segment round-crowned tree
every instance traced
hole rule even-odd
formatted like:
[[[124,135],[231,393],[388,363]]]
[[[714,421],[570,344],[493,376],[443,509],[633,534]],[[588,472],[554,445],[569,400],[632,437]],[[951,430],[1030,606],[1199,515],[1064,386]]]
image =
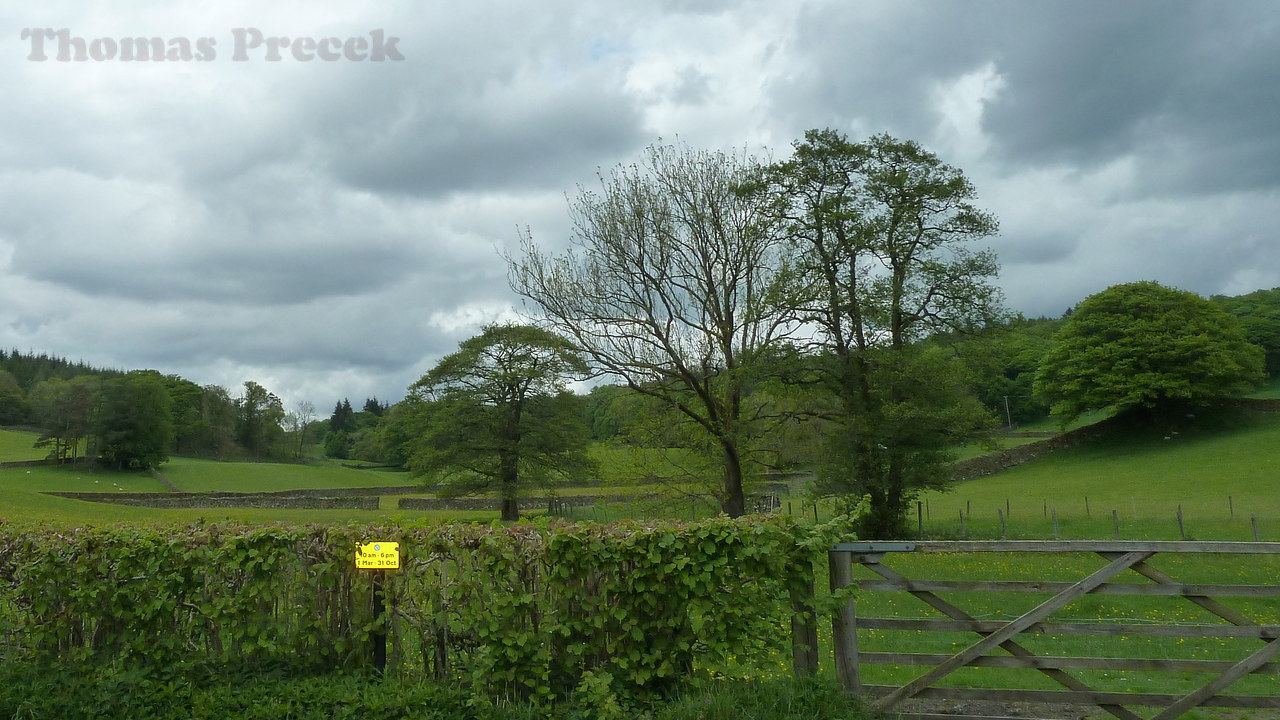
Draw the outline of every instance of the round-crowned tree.
[[[1120,411],[1142,408],[1159,413],[1174,407],[1202,406],[1240,395],[1257,386],[1264,378],[1264,350],[1248,341],[1241,321],[1201,296],[1148,281],[1113,286],[1083,300],[1054,337],[1052,347],[1043,360],[1036,377],[1036,392],[1051,404],[1053,413],[1069,421],[1090,410],[1113,407]]]
[[[577,348],[563,337],[534,326],[487,325],[479,335],[462,342],[458,351],[443,358],[438,364],[410,388],[409,400],[419,414],[420,435],[407,443],[410,470],[441,483],[446,493],[496,491],[501,499],[501,519],[518,520],[520,494],[530,485],[546,485],[587,474],[594,469],[586,450],[590,435],[581,419],[581,403],[567,388],[567,382],[590,374]]]

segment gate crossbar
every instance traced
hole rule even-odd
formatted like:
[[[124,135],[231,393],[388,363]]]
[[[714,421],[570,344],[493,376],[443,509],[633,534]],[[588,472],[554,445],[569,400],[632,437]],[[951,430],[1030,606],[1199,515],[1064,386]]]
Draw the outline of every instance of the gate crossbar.
[[[1151,720],[1173,720],[1193,708],[1208,705],[1280,708],[1280,697],[1223,696],[1218,693],[1250,673],[1274,671],[1278,664],[1271,662],[1280,652],[1280,626],[1264,626],[1207,595],[1216,585],[1186,585],[1146,562],[1157,553],[1280,554],[1280,543],[967,541],[919,543],[841,543],[831,550],[831,586],[834,594],[851,585],[880,589],[903,589],[960,625],[977,633],[982,639],[951,655],[911,655],[908,663],[933,664],[932,668],[904,685],[887,690],[871,704],[876,711],[889,711],[908,699],[931,696],[1033,697],[1051,702],[1059,695],[1078,703],[1082,697],[1120,720],[1143,720],[1123,703],[1164,706]],[[1212,627],[1237,628],[1237,632],[1221,632],[1221,636],[1254,636],[1267,644],[1240,661],[1145,660],[1117,658],[1049,658],[1036,655],[1012,639],[1022,632],[1045,632],[1048,626],[1069,632],[1079,624],[1042,622],[1085,595],[1100,592],[1181,596],[1227,622],[1226,626],[1203,626],[1208,636],[1217,636]],[[937,552],[1090,552],[1107,560],[1107,565],[1075,583],[1025,583],[1021,591],[1042,592],[1049,588],[1057,592],[1028,612],[1008,623],[982,623],[957,606],[938,596],[933,590],[981,591],[997,586],[1003,591],[1019,590],[1017,582],[981,583],[915,582],[880,562],[886,553]],[[1088,668],[1091,664],[1132,669],[1188,670],[1219,673],[1205,685],[1185,695],[1099,692],[1062,668]],[[999,690],[979,691],[935,687],[937,682],[958,669],[973,666],[1034,668],[1067,689],[1063,692]],[[851,597],[833,616],[837,673],[847,690],[861,690],[855,602]],[[1280,596],[1280,586],[1231,586],[1227,594],[1259,598]],[[1122,585],[1108,581],[1129,569],[1152,581],[1147,585]],[[852,565],[856,562],[884,579],[853,582]],[[867,653],[866,661],[902,662],[905,656],[894,653]],[[1000,658],[985,655],[997,647],[1011,655],[1000,662]],[[875,626],[890,627],[911,621],[880,620]],[[914,621],[937,627],[949,621]],[[1126,628],[1140,634],[1146,626]]]

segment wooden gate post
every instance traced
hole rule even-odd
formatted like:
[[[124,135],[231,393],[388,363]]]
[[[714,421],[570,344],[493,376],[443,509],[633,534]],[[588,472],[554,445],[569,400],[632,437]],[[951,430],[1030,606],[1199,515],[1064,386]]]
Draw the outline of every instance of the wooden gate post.
[[[855,601],[851,596],[845,603],[837,608],[832,617],[834,652],[837,678],[845,692],[860,692],[861,686],[858,667],[859,663],[857,645]],[[833,595],[852,585],[852,553],[832,549],[829,553],[829,566],[830,588]]]

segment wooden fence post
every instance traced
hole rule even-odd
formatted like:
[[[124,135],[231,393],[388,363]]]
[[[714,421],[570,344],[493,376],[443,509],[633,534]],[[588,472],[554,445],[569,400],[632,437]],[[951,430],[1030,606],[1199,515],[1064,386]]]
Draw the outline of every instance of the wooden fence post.
[[[376,569],[372,571],[372,594],[374,619],[376,623],[381,623],[372,635],[373,651],[373,663],[376,673],[380,676],[384,673],[386,664],[387,643],[386,614],[383,583],[385,570]]]
[[[832,616],[833,640],[837,679],[844,690],[848,692],[857,692],[861,690],[856,627],[855,599],[851,596],[844,604],[838,607]],[[852,584],[852,553],[829,550],[829,564],[830,588],[833,595]]]

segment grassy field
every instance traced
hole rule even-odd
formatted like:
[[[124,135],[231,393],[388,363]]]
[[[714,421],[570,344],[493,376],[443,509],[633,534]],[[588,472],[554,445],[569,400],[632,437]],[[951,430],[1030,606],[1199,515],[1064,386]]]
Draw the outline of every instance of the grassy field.
[[[78,492],[166,492],[166,486],[146,472],[87,471],[83,468],[28,467],[0,468],[0,520],[16,524],[44,524],[73,525],[127,523],[154,524],[229,521],[248,523],[334,523],[391,521],[496,520],[497,512],[475,511],[402,511],[394,509],[395,500],[384,498],[383,509],[376,511],[346,510],[294,510],[239,508],[157,509],[88,502],[45,495],[49,491]],[[271,492],[285,490],[412,485],[417,481],[404,473],[351,469],[337,462],[304,464],[236,463],[176,457],[162,466],[162,474],[183,491]],[[0,461],[33,459],[22,455],[36,437],[30,433],[0,430]]]
[[[38,449],[33,446],[39,436],[35,433],[9,430],[0,430],[0,461],[19,461],[38,460],[44,458],[47,453],[47,449]]]
[[[1004,534],[1011,538],[1111,538],[1118,524],[1121,539],[1253,539],[1255,522],[1260,539],[1280,539],[1280,413],[1257,413],[1238,417],[1211,416],[1178,428],[1137,430],[1052,455],[995,475],[961,483],[948,492],[923,494],[920,507],[925,534],[937,537],[1000,537],[999,510],[1004,516]],[[148,474],[100,472],[42,467],[0,468],[0,516],[11,521],[82,523],[232,519],[240,521],[338,522],[420,518],[489,520],[496,513],[431,513],[395,511],[395,497],[387,496],[380,511],[330,510],[155,510],[79,502],[39,494],[45,491],[165,492],[165,486]],[[418,481],[406,473],[374,469],[355,469],[335,460],[302,464],[238,463],[176,457],[162,466],[162,474],[180,490],[253,492],[411,485]],[[556,493],[567,499],[577,495],[664,495],[662,499],[576,511],[579,518],[602,520],[655,515],[690,519],[717,512],[713,503],[693,497],[696,488],[657,481],[691,459],[659,451],[600,445],[592,450],[601,470],[600,486],[561,489]],[[41,454],[31,448],[35,434],[0,430],[0,460],[25,460]],[[783,511],[805,516],[812,512],[798,493],[784,500]],[[1024,437],[999,438],[999,449],[1035,440]],[[965,458],[991,450],[977,446],[961,450]],[[1177,520],[1179,505],[1184,519],[1180,530]]]
[[[376,469],[354,469],[336,461],[312,462],[305,464],[229,462],[190,458],[173,458],[161,467],[162,475],[184,492],[226,491],[231,492],[270,492],[299,489],[329,489],[413,485],[421,482],[407,473]]]
[[[0,469],[0,520],[16,523],[103,524],[127,522],[153,524],[227,520],[249,523],[286,522],[309,523],[395,521],[497,520],[497,511],[402,511],[395,508],[399,497],[434,497],[429,491],[383,496],[379,511],[243,509],[239,508],[155,509],[79,501],[42,494],[48,492],[168,492],[166,486],[148,473],[102,471],[38,466]],[[236,462],[176,457],[161,465],[161,474],[183,492],[275,492],[291,490],[408,486],[419,484],[421,480],[404,472],[374,468],[358,469],[361,464],[335,460],[313,461],[304,464]],[[634,506],[620,505],[575,510],[576,518],[604,520],[660,514],[684,517],[713,515],[718,509],[704,500],[694,503],[681,495],[693,489],[685,485],[654,482],[655,474],[672,473],[670,460],[659,451],[597,445],[592,451],[605,479],[600,486],[560,488],[554,493],[566,499],[584,495],[646,496]],[[36,434],[0,429],[0,461],[22,461],[42,458],[45,451],[32,449]],[[672,495],[671,500],[652,500],[652,495]]]
[[[921,498],[927,505],[926,534],[957,537],[961,532],[960,513],[968,513],[966,528],[971,536],[999,537],[998,509],[1006,514],[1006,534],[1011,538],[1053,538],[1053,515],[1056,510],[1060,538],[1111,538],[1115,531],[1111,514],[1114,509],[1123,539],[1181,539],[1176,516],[1181,505],[1184,533],[1195,540],[1253,540],[1253,519],[1257,518],[1260,540],[1280,540],[1280,413],[1252,413],[1241,416],[1210,416],[1197,423],[1183,423],[1178,430],[1152,428],[1140,429],[1057,453],[995,475],[964,482],[945,493],[928,493]]]

